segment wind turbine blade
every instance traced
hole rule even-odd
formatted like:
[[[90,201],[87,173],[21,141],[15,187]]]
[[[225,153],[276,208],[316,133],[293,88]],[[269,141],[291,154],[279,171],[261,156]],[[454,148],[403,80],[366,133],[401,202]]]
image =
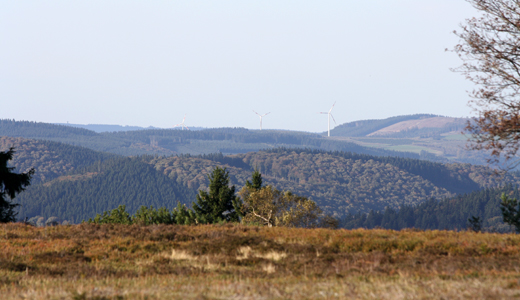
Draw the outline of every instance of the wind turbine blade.
[[[260,114],[253,110],[254,113],[260,116],[262,116]]]
[[[263,115],[265,116],[271,113],[269,112]]]
[[[333,105],[329,111],[329,114],[331,112],[334,107],[336,103],[335,101]]]
[[[335,124],[337,124],[332,114],[329,115],[332,117],[332,118]]]
[[[318,112],[318,114],[329,114],[329,112]]]

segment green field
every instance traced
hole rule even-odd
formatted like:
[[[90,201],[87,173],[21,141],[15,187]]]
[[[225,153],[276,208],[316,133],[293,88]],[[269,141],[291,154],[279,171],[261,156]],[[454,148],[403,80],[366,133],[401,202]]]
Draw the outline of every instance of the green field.
[[[421,146],[411,145],[398,145],[396,146],[384,147],[384,149],[396,151],[410,152],[417,153],[421,153],[421,151],[426,151],[431,153],[437,155],[441,154],[443,152],[433,150],[429,148]]]
[[[417,140],[411,139],[405,139],[385,138],[376,138],[365,137],[361,138],[352,138],[353,140],[364,143],[372,144],[393,145],[410,145],[416,142],[417,142]]]
[[[466,141],[468,140],[470,136],[461,134],[450,134],[442,137],[446,140],[464,141]]]
[[[436,150],[423,146],[419,146],[406,142],[402,144],[399,143],[399,140],[387,143],[383,143],[386,141],[382,139],[378,139],[373,142],[375,143],[369,143],[364,141],[360,145],[367,147],[379,148],[382,149],[403,152],[408,152],[420,154],[422,150],[436,155],[441,155],[443,152]]]

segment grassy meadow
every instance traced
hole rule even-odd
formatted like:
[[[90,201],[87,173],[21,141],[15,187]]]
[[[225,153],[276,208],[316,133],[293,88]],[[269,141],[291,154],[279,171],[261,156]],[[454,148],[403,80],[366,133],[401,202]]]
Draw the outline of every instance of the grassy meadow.
[[[232,224],[199,226],[140,226],[83,224],[40,228],[17,223],[0,225],[0,299],[340,299],[520,299],[520,235],[443,231],[339,230],[252,227]]]

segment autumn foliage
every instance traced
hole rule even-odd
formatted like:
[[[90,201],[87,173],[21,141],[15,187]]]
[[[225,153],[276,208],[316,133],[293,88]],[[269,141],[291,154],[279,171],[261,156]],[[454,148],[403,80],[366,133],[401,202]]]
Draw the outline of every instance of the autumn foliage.
[[[468,19],[459,32],[454,32],[460,39],[460,44],[456,45],[454,50],[464,62],[457,70],[478,86],[471,94],[473,107],[478,111],[478,115],[473,121],[469,122],[467,128],[472,135],[474,143],[470,147],[477,150],[489,150],[492,156],[489,162],[498,163],[504,160],[509,161],[514,158],[520,146],[520,38],[520,5],[518,1],[504,0],[466,0],[480,12],[481,16]]]

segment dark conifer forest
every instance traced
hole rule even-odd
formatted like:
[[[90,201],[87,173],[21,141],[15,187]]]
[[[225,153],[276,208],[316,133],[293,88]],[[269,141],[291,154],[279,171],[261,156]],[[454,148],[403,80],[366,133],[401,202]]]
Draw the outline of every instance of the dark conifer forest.
[[[123,158],[110,159],[84,168],[71,175],[63,176],[43,184],[35,185],[28,189],[17,199],[21,206],[19,213],[20,218],[30,218],[38,215],[48,217],[55,216],[73,223],[78,223],[93,217],[98,213],[115,208],[122,204],[126,206],[128,210],[134,212],[141,206],[167,207],[173,209],[178,203],[189,204],[190,200],[195,198],[195,190],[186,188],[158,172],[150,165],[143,162],[138,158]]]
[[[520,191],[517,186],[509,185],[499,188],[485,189],[441,200],[431,199],[414,206],[408,205],[404,205],[397,209],[393,209],[388,207],[382,211],[371,211],[367,214],[348,214],[342,221],[342,227],[349,229],[358,228],[379,228],[399,230],[405,228],[454,230],[464,230],[470,227],[468,220],[472,217],[479,217],[482,221],[482,226],[483,230],[494,232],[509,232],[513,230],[502,222],[502,213],[500,209],[501,195],[504,193],[509,196],[518,199],[520,198]]]

